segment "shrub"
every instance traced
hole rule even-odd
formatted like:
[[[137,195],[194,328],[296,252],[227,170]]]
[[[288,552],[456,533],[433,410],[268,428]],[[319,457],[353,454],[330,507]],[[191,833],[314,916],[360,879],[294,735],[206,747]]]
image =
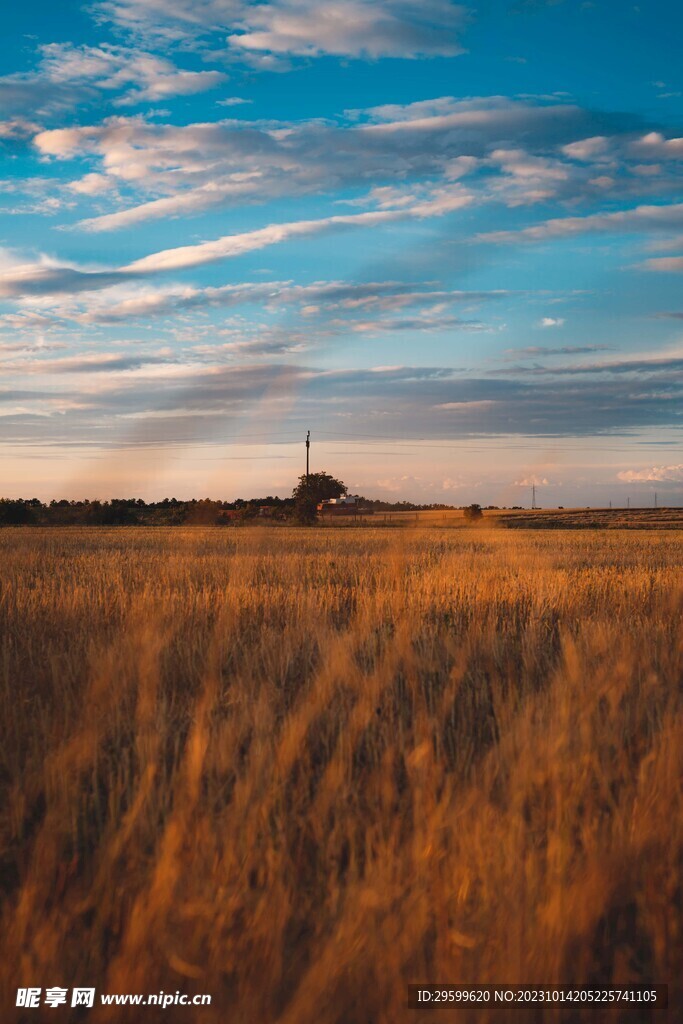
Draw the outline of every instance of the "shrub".
[[[472,522],[479,520],[483,517],[483,513],[479,504],[474,503],[462,509],[464,517],[467,521]]]

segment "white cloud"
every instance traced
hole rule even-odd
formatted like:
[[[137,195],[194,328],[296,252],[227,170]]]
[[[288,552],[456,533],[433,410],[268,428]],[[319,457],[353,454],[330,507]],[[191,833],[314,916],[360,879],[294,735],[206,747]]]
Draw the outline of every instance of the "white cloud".
[[[181,71],[167,59],[135,49],[105,44],[95,47],[52,43],[41,48],[43,57],[37,73],[55,83],[93,82],[99,89],[118,93],[114,103],[123,104],[135,103],[145,100],[153,101],[176,95],[188,95],[216,87],[226,79],[225,74],[217,71]]]
[[[378,122],[362,126],[366,135],[372,137],[395,133],[405,134],[418,133],[425,145],[425,134],[454,129],[491,132],[499,139],[508,133],[553,124],[554,128],[566,121],[574,121],[581,109],[573,105],[556,103],[545,105],[512,99],[502,96],[490,96],[458,100],[451,97],[399,106],[383,106],[368,109],[367,114]]]
[[[134,48],[105,44],[98,46],[76,46],[70,43],[52,43],[40,47],[41,58],[34,72],[0,76],[0,96],[7,107],[47,111],[80,104],[103,94],[111,94],[113,105],[122,106],[163,99],[173,96],[190,95],[216,87],[226,80],[226,74],[216,70],[196,71],[180,70],[168,59]]]
[[[247,9],[243,17],[244,32],[229,36],[229,42],[236,47],[287,55],[316,56],[323,54],[374,58],[386,56],[400,57],[424,55],[454,55],[462,52],[459,35],[464,19],[464,8],[445,0],[425,0],[420,4],[407,3],[400,0],[329,0],[325,4],[313,0],[282,0],[276,3],[256,5]]]
[[[112,324],[143,318],[173,315],[182,315],[196,311],[231,308],[247,304],[260,303],[272,311],[284,307],[298,307],[302,316],[311,317],[338,311],[351,316],[369,311],[394,312],[409,307],[430,306],[434,317],[447,307],[460,303],[477,303],[502,297],[504,292],[478,292],[446,291],[425,287],[419,291],[414,285],[391,281],[362,283],[333,281],[300,286],[285,282],[254,282],[202,288],[172,285],[154,288],[129,283],[107,288],[103,293],[87,293],[69,301],[62,299],[51,307],[55,317],[83,324]]]
[[[655,466],[638,470],[631,470],[619,472],[617,475],[620,480],[627,482],[683,482],[683,464],[675,464],[677,465]]]
[[[554,136],[570,134],[589,116],[577,107],[541,104],[490,97],[460,101],[445,97],[404,106],[387,106],[352,112],[351,122],[315,121],[280,123],[234,119],[185,125],[157,124],[140,117],[112,117],[96,125],[52,129],[38,133],[33,142],[42,157],[98,161],[93,171],[124,185],[135,197],[128,206],[86,218],[77,225],[89,231],[113,230],[150,220],[188,215],[241,202],[263,202],[285,195],[296,195],[362,187],[371,191],[352,202],[385,208],[427,201],[445,208],[459,203],[456,182],[484,167],[488,173],[476,182],[482,202],[492,199],[514,205],[539,201],[560,193],[569,197],[586,192],[589,172],[567,161],[533,152],[536,147],[544,151]],[[510,135],[524,135],[526,150],[505,148],[500,142]]]
[[[98,195],[111,191],[115,186],[114,180],[108,176],[96,173],[89,173],[82,178],[69,183],[68,187],[72,191],[78,194],[91,196]]]
[[[123,270],[135,275],[141,275],[163,271],[183,269],[237,256],[283,242],[292,238],[320,234],[338,228],[359,226],[368,227],[405,217],[404,213],[388,212],[376,212],[268,225],[260,229],[221,237],[211,241],[159,251],[128,264]]]
[[[0,140],[7,140],[24,139],[30,137],[40,130],[40,126],[33,122],[23,118],[15,118],[5,121],[0,121]]]
[[[103,270],[79,267],[69,262],[57,260],[47,254],[40,254],[37,258],[27,259],[10,250],[0,248],[0,298],[26,299],[47,294],[64,293],[82,290],[94,290],[120,283],[122,276],[118,270]]]
[[[354,321],[348,322],[349,328],[355,333],[360,333],[370,336],[388,333],[394,333],[406,331],[418,333],[427,332],[439,332],[455,330],[471,330],[476,331],[485,329],[484,325],[478,321],[470,321],[449,315],[427,311],[420,316]]]
[[[307,237],[345,228],[366,228],[402,220],[435,216],[467,205],[470,200],[465,194],[444,202],[438,199],[433,202],[419,203],[412,207],[400,210],[378,211],[269,225],[263,229],[225,236],[207,242],[160,251],[133,262],[122,268],[123,272],[138,275],[170,270],[177,270],[213,262],[267,247],[297,237]]]
[[[543,317],[539,322],[539,326],[543,328],[550,328],[559,327],[563,326],[565,322],[564,318],[547,317]]]
[[[381,211],[273,224],[260,229],[224,236],[210,241],[158,251],[119,268],[93,269],[82,268],[43,256],[37,261],[26,263],[14,257],[8,261],[4,269],[0,262],[0,296],[9,297],[91,291],[107,288],[125,281],[163,272],[180,270],[232,258],[295,238],[310,237],[338,230],[374,227],[381,224],[434,217],[467,205],[471,201],[468,195],[444,199],[438,197],[432,201],[419,203],[407,209]]]
[[[259,173],[255,172],[250,174],[237,174],[228,176],[222,180],[207,183],[194,189],[190,189],[175,195],[152,200],[134,207],[80,221],[77,226],[83,230],[95,232],[120,229],[146,221],[190,215],[236,200],[241,196],[252,197],[258,185]]]
[[[683,159],[683,137],[667,139],[660,132],[650,132],[631,144],[631,151],[638,157],[658,160],[663,159],[671,159],[678,160]]]
[[[364,109],[353,109],[346,112],[352,119],[369,119],[376,122],[414,121],[452,113],[459,103],[453,96],[444,96],[426,100],[417,101],[407,104],[385,104]]]
[[[563,153],[573,159],[586,162],[593,162],[601,159],[610,154],[610,140],[604,136],[596,136],[568,144],[562,147]]]
[[[570,165],[557,159],[533,155],[521,149],[494,149],[487,163],[500,168],[501,177],[491,183],[491,188],[496,198],[501,199],[509,206],[527,205],[549,199],[565,188],[571,176],[572,170]]]
[[[134,33],[151,36],[167,40],[185,39],[209,31],[224,29],[227,25],[232,24],[243,10],[245,5],[243,0],[105,0],[94,7],[94,12],[99,21],[113,21],[120,27]]]
[[[411,0],[292,0],[273,0],[269,3],[253,3],[248,0],[106,0],[96,7],[101,20],[111,20],[134,34],[177,41],[219,34],[226,40],[229,52],[312,57],[325,54],[353,57],[408,57],[457,54],[462,52],[460,36],[467,19],[466,8],[449,0],[424,0],[419,4]]]
[[[451,412],[460,412],[465,413],[477,409],[485,409],[498,404],[495,400],[480,400],[476,401],[465,401],[442,403],[435,406],[434,408]]]
[[[544,182],[560,180],[566,180],[569,175],[568,168],[558,160],[534,156],[521,149],[496,149],[491,154],[491,160],[499,164],[505,171],[518,178]]]

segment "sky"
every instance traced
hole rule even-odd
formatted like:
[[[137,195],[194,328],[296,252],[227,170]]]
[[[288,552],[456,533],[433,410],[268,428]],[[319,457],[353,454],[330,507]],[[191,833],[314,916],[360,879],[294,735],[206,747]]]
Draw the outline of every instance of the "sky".
[[[683,504],[683,76],[680,55],[683,9],[673,0],[634,4],[618,0],[483,0],[466,4],[438,0],[71,0],[8,6],[0,41],[0,492],[8,497],[243,497],[290,493],[305,465],[304,435],[311,430],[311,470],[325,470],[368,497],[462,504],[530,505],[533,484],[540,506]]]

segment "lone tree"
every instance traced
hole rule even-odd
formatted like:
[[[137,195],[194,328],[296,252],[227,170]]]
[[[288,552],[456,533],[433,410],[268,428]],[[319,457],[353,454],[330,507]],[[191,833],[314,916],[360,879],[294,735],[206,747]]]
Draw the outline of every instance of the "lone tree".
[[[297,485],[292,492],[292,497],[295,501],[295,517],[299,522],[310,523],[315,521],[317,504],[331,498],[339,497],[347,492],[347,488],[344,483],[323,471],[301,476]]]
[[[464,517],[468,522],[474,522],[480,520],[483,516],[483,512],[479,504],[474,503],[462,509]]]

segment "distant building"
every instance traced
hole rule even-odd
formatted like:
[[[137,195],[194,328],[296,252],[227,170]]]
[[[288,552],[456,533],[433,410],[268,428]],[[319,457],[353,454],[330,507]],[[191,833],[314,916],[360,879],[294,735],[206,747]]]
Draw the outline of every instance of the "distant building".
[[[318,515],[324,517],[353,516],[361,513],[364,515],[372,514],[372,510],[359,507],[359,503],[361,499],[359,495],[344,495],[339,497],[324,500],[317,505],[317,511]]]

